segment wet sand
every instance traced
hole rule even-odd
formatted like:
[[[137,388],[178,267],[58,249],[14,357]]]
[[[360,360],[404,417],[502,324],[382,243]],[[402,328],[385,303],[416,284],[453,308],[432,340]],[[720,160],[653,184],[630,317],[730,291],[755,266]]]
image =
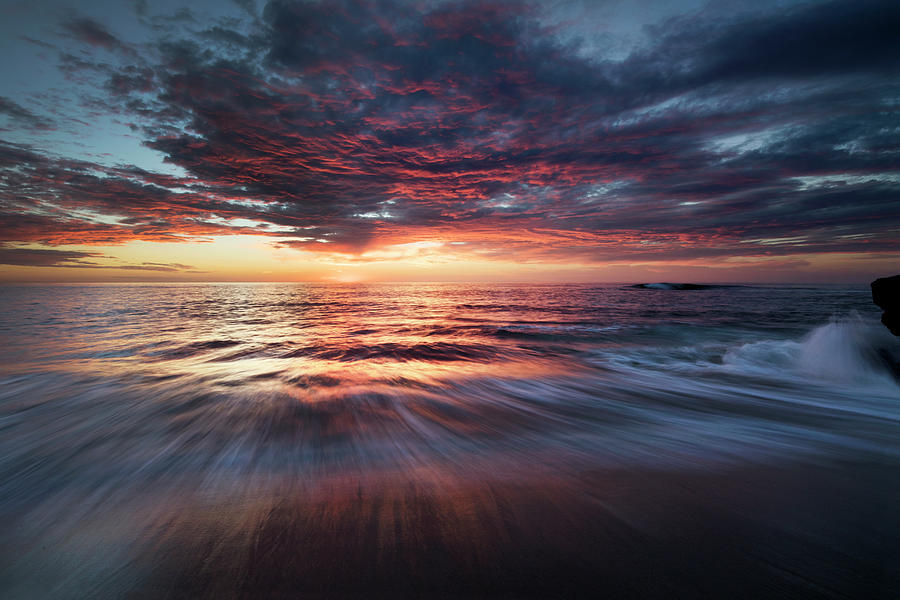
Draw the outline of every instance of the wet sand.
[[[456,598],[900,598],[900,470],[894,465],[848,463],[784,468],[754,466],[716,472],[596,471],[557,475],[537,472],[519,481],[452,476],[383,475],[323,482],[312,488],[285,489],[276,495],[237,506],[195,506],[173,515],[143,559],[155,566],[127,596],[133,598],[380,598],[413,597]]]

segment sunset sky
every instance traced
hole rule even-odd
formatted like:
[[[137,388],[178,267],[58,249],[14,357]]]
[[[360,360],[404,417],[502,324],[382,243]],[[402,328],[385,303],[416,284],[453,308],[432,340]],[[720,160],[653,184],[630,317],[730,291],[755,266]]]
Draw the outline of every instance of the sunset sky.
[[[648,0],[514,2],[386,1],[81,2],[56,0],[15,0],[0,3],[0,281],[556,281],[861,282],[900,272],[900,5],[896,0],[827,2]]]

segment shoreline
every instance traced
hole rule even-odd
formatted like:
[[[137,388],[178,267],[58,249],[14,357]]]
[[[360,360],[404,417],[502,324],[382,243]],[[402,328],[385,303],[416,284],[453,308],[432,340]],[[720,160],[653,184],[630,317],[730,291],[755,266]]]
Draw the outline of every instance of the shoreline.
[[[859,462],[785,467],[755,465],[715,472],[597,470],[571,475],[528,476],[528,482],[477,480],[444,475],[434,480],[398,475],[364,481],[350,478],[320,484],[316,491],[288,489],[234,511],[209,507],[174,518],[163,537],[169,542],[144,559],[165,558],[129,596],[137,598],[372,597],[509,598],[579,597],[702,598],[894,598],[900,591],[900,518],[895,509],[900,493],[900,465]]]

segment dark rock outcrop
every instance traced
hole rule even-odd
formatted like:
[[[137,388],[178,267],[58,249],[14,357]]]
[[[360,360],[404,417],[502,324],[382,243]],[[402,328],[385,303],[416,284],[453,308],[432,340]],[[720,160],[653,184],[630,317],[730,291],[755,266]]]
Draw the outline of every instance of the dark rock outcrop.
[[[877,279],[871,283],[872,294],[874,303],[884,310],[881,321],[894,335],[900,336],[900,274],[892,277],[882,278]]]

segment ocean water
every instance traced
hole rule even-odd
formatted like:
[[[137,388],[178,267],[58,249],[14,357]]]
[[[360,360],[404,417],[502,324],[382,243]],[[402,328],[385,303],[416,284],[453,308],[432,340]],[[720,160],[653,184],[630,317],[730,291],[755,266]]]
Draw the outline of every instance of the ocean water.
[[[734,286],[699,289],[636,288],[624,285],[298,284],[186,284],[180,285],[10,286],[0,287],[0,596],[5,598],[450,597],[623,597],[894,597],[900,590],[897,502],[900,498],[900,342],[881,326],[867,286]]]

